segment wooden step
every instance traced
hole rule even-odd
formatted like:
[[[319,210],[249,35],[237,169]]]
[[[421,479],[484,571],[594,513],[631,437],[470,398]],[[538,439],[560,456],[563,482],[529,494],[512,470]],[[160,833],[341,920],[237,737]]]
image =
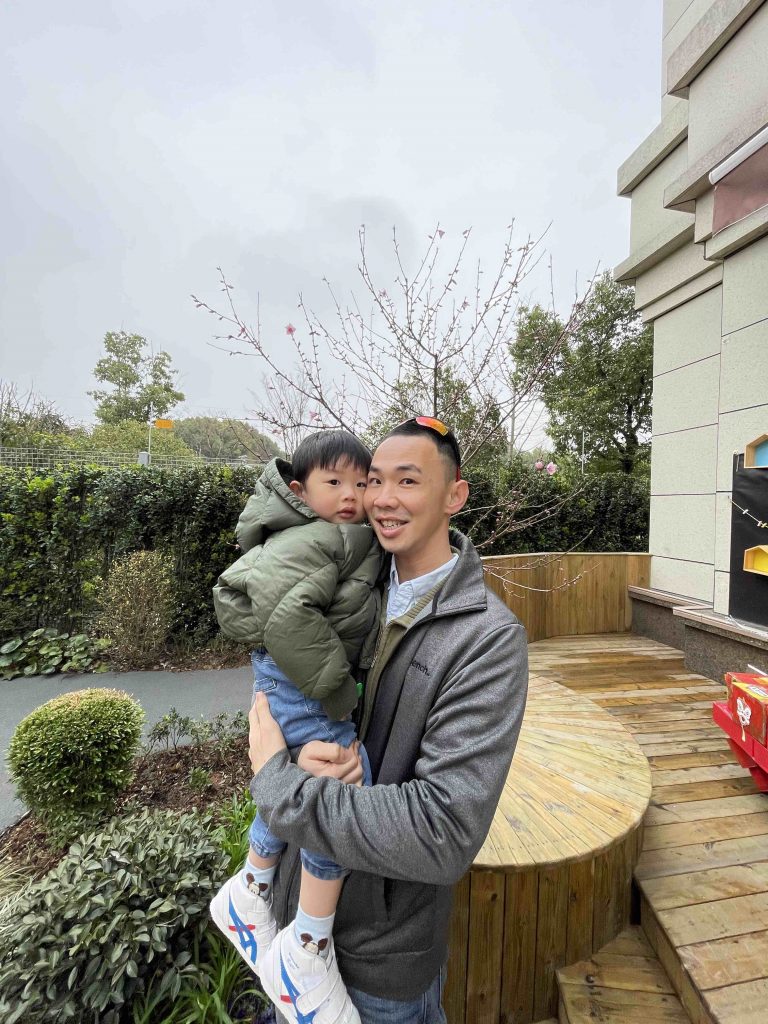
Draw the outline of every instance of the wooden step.
[[[675,876],[647,881],[648,891],[641,894],[641,919],[643,929],[665,968],[693,1024],[764,1024],[768,1017],[768,928],[764,927],[768,900],[765,888],[766,864],[739,864],[697,872],[690,876]]]
[[[690,1020],[676,994],[672,983],[639,926],[634,926],[627,929],[590,958],[557,971],[557,977],[560,995],[559,1024],[593,1024],[596,1020],[604,1024],[690,1024]]]

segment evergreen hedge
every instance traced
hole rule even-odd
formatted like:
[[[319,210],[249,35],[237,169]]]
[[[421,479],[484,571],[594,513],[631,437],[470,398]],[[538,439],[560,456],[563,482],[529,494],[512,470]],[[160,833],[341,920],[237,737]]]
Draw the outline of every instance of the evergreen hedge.
[[[233,530],[259,472],[252,467],[199,467],[171,470],[137,467],[115,469],[76,467],[38,474],[0,468],[0,642],[43,626],[71,633],[87,631],[97,611],[99,590],[115,558],[137,550],[158,550],[170,556],[177,591],[170,636],[202,644],[218,632],[210,592],[217,577],[237,556]],[[521,519],[566,498],[559,512],[523,530],[512,532],[481,548],[482,555],[577,549],[596,551],[647,551],[649,490],[647,478],[615,474],[582,477],[561,473],[551,477],[522,460],[497,474],[470,478],[474,509],[493,504],[499,492],[521,494],[517,517]],[[481,543],[489,537],[493,524],[471,512],[456,517],[455,525]]]

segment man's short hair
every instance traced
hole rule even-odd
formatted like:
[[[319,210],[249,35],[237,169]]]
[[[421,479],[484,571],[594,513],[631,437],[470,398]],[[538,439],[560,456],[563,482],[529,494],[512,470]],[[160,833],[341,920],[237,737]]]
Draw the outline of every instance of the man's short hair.
[[[329,470],[341,464],[349,464],[366,475],[370,467],[372,456],[367,447],[352,433],[342,430],[323,430],[306,437],[296,448],[291,461],[293,477],[303,486],[311,472],[316,469]]]
[[[446,465],[447,479],[454,480],[459,479],[460,471],[460,463],[457,459],[453,445],[450,441],[435,430],[418,424],[414,418],[404,422],[391,430],[382,438],[382,442],[392,437],[399,436],[411,436],[428,437],[437,448]]]

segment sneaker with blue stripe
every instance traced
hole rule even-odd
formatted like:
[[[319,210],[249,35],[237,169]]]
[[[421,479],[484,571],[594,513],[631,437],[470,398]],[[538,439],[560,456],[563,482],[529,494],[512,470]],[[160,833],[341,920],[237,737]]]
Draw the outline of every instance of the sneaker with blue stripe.
[[[260,976],[263,989],[283,1016],[292,1024],[361,1024],[359,1013],[352,1003],[339,972],[332,939],[326,957],[301,946],[292,923],[279,933],[266,952],[260,966]]]
[[[210,901],[210,911],[213,921],[225,937],[231,942],[254,973],[259,975],[262,958],[278,931],[272,907],[271,889],[267,899],[245,888],[238,875],[229,879]]]

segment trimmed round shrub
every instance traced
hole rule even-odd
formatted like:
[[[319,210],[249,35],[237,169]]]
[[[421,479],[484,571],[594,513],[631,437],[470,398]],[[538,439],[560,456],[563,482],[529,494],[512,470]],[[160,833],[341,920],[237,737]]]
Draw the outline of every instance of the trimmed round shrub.
[[[105,584],[101,600],[102,610],[96,627],[110,642],[110,652],[114,660],[123,666],[142,667],[151,661],[166,641],[170,630],[174,608],[174,585],[172,560],[168,555],[158,551],[137,551],[117,559],[112,566]]]
[[[59,839],[72,837],[72,830],[88,818],[110,810],[133,777],[133,762],[139,747],[144,712],[138,702],[122,691],[93,688],[62,694],[34,710],[19,723],[9,745],[8,762],[19,796],[35,814],[39,816]]]
[[[178,995],[184,975],[198,971],[192,956],[208,924],[208,903],[227,876],[227,858],[214,837],[211,816],[197,813],[144,812],[111,820],[101,833],[83,834],[54,869],[22,891],[10,914],[0,924],[0,1018],[4,1024],[47,1024],[72,1020],[81,1024],[117,1024],[128,1019],[125,1011],[135,993],[143,991],[150,978],[159,983],[157,993],[173,1000]]]

